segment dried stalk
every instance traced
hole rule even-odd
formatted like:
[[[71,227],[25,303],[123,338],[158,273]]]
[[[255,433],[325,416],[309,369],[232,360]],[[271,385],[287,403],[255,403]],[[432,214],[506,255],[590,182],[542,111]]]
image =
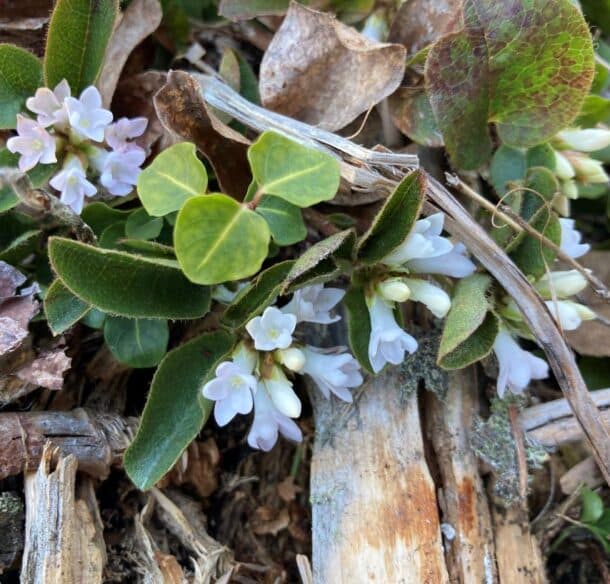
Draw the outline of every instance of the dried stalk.
[[[610,433],[603,423],[576,364],[574,356],[546,305],[527,279],[507,255],[446,188],[432,177],[428,177],[427,197],[447,215],[446,227],[449,232],[465,244],[482,265],[489,271],[515,301],[538,342],[545,352],[559,384],[583,429],[606,481],[610,484]],[[220,80],[210,76],[198,75],[204,99],[211,105],[258,131],[272,129],[282,132],[298,142],[330,153],[342,160],[341,175],[357,189],[388,190],[395,187],[405,170],[418,164],[415,156],[368,150],[336,135],[256,106],[244,99]],[[397,178],[389,180],[388,175]]]

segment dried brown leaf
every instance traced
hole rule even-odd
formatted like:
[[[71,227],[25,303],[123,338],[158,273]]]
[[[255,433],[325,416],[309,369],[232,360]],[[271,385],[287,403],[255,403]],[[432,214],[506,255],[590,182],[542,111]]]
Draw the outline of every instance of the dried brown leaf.
[[[16,297],[4,301],[0,305],[0,316],[4,318],[10,318],[26,331],[30,320],[39,312],[39,302],[34,299],[33,295]]]
[[[388,39],[391,43],[399,43],[405,46],[410,57],[451,30],[459,17],[459,8],[462,0],[409,0],[401,5],[392,23]]]
[[[582,355],[597,357],[610,357],[610,325],[606,324],[601,320],[583,321],[583,323],[577,330],[566,333],[567,340],[573,349]],[[610,285],[610,251],[601,250],[590,252],[578,261],[586,268],[589,268],[605,285]],[[607,322],[610,321],[610,304],[595,294],[589,286],[582,294],[582,301],[586,304]]]
[[[275,518],[271,519],[270,516],[277,513],[265,507],[261,507],[255,512],[258,520],[252,529],[253,532],[258,535],[264,535],[269,534],[276,536],[279,531],[287,528],[290,523],[290,517],[287,509],[283,508]]]
[[[161,123],[169,130],[183,139],[194,142],[199,150],[210,162],[223,192],[240,199],[244,197],[251,180],[251,176],[246,155],[249,141],[216,118],[204,101],[201,92],[200,86],[193,76],[181,71],[172,71],[168,74],[167,82],[154,97],[154,104]]]
[[[18,323],[11,318],[7,317],[0,317],[0,356],[6,355],[17,349],[27,337],[28,333],[27,329],[25,329]]]
[[[293,2],[282,25],[275,35],[262,61],[260,71],[260,91],[263,104],[268,108],[327,130],[334,131],[344,127],[362,113],[394,92],[402,80],[404,72],[406,51],[402,45],[373,42],[328,14],[309,9]]]
[[[296,499],[297,494],[302,491],[302,488],[294,484],[294,477],[288,476],[281,482],[277,486],[277,490],[278,494],[282,500],[288,503]]]
[[[15,297],[17,288],[26,282],[26,277],[8,263],[0,261],[0,302],[8,298]]]
[[[107,48],[98,83],[98,88],[101,94],[104,107],[109,107],[121,73],[130,54],[140,42],[155,31],[161,23],[162,11],[159,0],[133,0],[123,14],[121,21],[115,28]]]

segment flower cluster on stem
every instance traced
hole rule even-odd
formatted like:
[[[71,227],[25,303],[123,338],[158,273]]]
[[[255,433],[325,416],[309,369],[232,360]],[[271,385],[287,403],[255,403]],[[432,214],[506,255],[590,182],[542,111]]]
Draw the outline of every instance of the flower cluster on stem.
[[[9,152],[20,154],[18,166],[23,173],[40,164],[61,164],[60,170],[49,180],[50,186],[59,192],[60,200],[78,214],[82,211],[86,198],[91,198],[98,193],[97,183],[104,187],[106,193],[112,196],[126,196],[132,191],[146,156],[145,150],[132,141],[143,134],[147,125],[147,118],[122,118],[114,123],[112,113],[103,107],[100,93],[93,85],[84,89],[78,98],[71,95],[71,89],[65,79],[52,90],[45,87],[38,89],[34,95],[26,100],[26,108],[36,116],[36,120],[21,114],[17,116],[17,135],[6,140]]]

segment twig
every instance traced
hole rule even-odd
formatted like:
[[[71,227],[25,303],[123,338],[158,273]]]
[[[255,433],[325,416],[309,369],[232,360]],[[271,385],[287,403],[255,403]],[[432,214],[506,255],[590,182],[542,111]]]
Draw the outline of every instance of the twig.
[[[508,412],[513,436],[516,448],[516,452],[519,474],[519,493],[521,500],[526,500],[527,496],[528,476],[527,464],[524,439],[524,433],[518,421],[519,411],[516,405],[511,405]]]
[[[455,187],[475,201],[494,215],[500,218],[505,224],[518,233],[525,232],[553,251],[560,259],[567,263],[585,277],[593,289],[594,293],[605,300],[610,302],[610,292],[603,282],[573,258],[564,252],[561,248],[538,231],[509,207],[503,204],[495,205],[475,191],[458,177],[446,172],[446,180],[449,185]]]

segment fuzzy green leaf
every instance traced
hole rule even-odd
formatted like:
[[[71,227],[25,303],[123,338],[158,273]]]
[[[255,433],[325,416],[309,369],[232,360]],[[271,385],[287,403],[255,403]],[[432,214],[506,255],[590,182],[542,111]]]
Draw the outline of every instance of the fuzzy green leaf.
[[[459,281],[455,289],[450,310],[447,316],[439,348],[439,364],[445,356],[454,351],[472,335],[482,324],[490,307],[487,295],[488,290],[491,284],[491,278],[483,274],[474,274]]]
[[[26,111],[25,102],[28,97],[33,96],[35,92],[42,84],[42,65],[39,59],[30,52],[11,44],[2,43],[0,47],[0,129],[16,128],[16,114]]]
[[[399,246],[406,238],[413,227],[423,204],[425,188],[425,176],[423,172],[418,170],[411,173],[404,178],[389,197],[375,217],[368,231],[364,234],[359,243],[357,253],[359,259],[366,264],[372,264],[377,263]]]
[[[577,7],[569,0],[467,0],[463,5],[463,28],[442,37],[432,45],[427,57],[425,71],[426,83],[432,107],[454,164],[462,169],[475,169],[486,161],[492,151],[487,124],[495,123],[501,141],[510,146],[527,147],[546,141],[574,120],[591,85],[594,72],[593,46],[587,24]]]
[[[81,217],[86,224],[87,224],[99,238],[106,228],[118,222],[125,223],[133,211],[131,210],[122,210],[113,208],[102,202],[94,202],[85,206],[82,212]]]
[[[252,318],[258,315],[268,306],[272,304],[279,293],[282,285],[294,264],[294,261],[286,261],[275,265],[261,272],[252,283],[242,290],[229,306],[222,318],[223,324],[235,329],[241,328]]]
[[[153,260],[121,252],[106,250],[63,238],[53,237],[49,241],[49,257],[54,270],[69,290],[86,302],[110,314],[136,318],[188,319],[201,317],[209,310],[210,300],[209,290],[189,282],[178,269],[159,260]]]
[[[51,18],[48,29],[44,63],[44,76],[46,86],[53,88],[64,79],[68,81],[73,95],[77,95],[85,88],[94,84],[101,69],[107,45],[110,39],[118,10],[118,2],[114,0],[57,0]]]
[[[148,368],[157,365],[165,355],[169,339],[169,330],[167,321],[150,319],[133,319],[109,316],[104,321],[104,339],[111,352],[119,362],[134,368]]]
[[[340,179],[339,163],[330,155],[312,148],[305,147],[277,133],[268,131],[262,134],[259,138],[247,151],[254,178],[263,193],[277,196],[299,207],[306,207],[332,199],[338,190]]]
[[[160,217],[179,210],[188,199],[194,196],[204,194],[207,188],[208,180],[207,173],[204,165],[197,157],[195,144],[184,142],[173,145],[159,154],[149,166],[141,172],[138,178],[137,187],[138,194],[143,205],[149,215]]]
[[[159,217],[151,217],[145,210],[141,208],[130,214],[125,225],[125,233],[128,238],[143,240],[147,240],[154,239],[159,236],[163,227],[163,219]]]
[[[527,166],[526,151],[510,147],[502,144],[493,155],[490,166],[490,178],[496,192],[499,196],[503,196],[506,192],[507,183],[522,180],[524,179],[527,171]]]
[[[71,327],[88,313],[91,309],[90,305],[83,301],[72,293],[58,278],[49,287],[44,298],[44,310],[48,325],[54,335],[59,335]]]
[[[180,210],[175,226],[174,239],[176,255],[184,272],[191,281],[203,284],[214,284],[246,278],[258,272],[267,255],[270,235],[266,221],[252,210],[223,194],[213,194],[194,197],[188,200]]]
[[[217,363],[232,349],[235,339],[226,332],[219,331],[200,336],[169,352],[159,366],[154,376],[148,398],[135,439],[126,451],[124,457],[124,466],[130,478],[139,489],[144,490],[151,488],[171,469],[189,443],[197,436],[211,412],[212,402],[199,400],[200,391],[208,376],[212,374]]]
[[[315,244],[305,251],[295,262],[282,287],[282,293],[304,284],[320,280],[316,278],[322,274],[333,274],[337,269],[334,258],[345,259],[351,256],[355,241],[355,232],[352,228],[337,233]],[[315,271],[322,266],[322,271]]]
[[[368,356],[368,348],[371,331],[370,318],[365,295],[364,288],[358,285],[352,284],[345,295],[343,302],[347,312],[348,339],[351,351],[362,367],[370,373],[374,373]]]

